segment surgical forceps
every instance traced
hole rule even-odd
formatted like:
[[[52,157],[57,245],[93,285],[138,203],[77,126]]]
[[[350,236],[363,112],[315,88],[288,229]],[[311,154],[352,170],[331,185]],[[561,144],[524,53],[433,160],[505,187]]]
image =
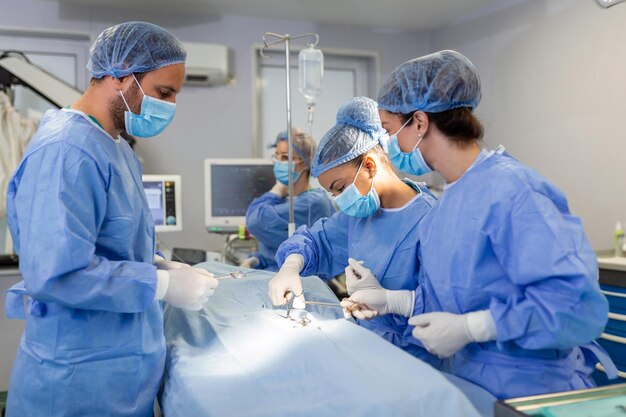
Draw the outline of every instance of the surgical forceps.
[[[297,295],[292,291],[287,291],[285,294],[286,299],[291,292],[292,297],[288,299],[287,304],[287,318],[289,318],[290,313],[293,308],[294,301],[298,295]],[[305,301],[305,304],[324,306],[331,307],[340,308],[344,308],[338,303],[327,302],[313,301]]]
[[[246,278],[246,273],[240,270],[234,270],[236,271],[232,271],[225,275],[214,277],[217,279],[228,278],[232,278],[230,277],[237,279]]]

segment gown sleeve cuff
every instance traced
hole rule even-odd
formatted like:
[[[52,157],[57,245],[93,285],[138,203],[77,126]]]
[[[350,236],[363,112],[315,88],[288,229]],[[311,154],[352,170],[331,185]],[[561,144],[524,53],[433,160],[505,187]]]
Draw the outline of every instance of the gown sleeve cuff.
[[[155,298],[157,300],[162,300],[166,293],[169,286],[169,281],[170,277],[168,272],[164,270],[157,270],[157,280]]]
[[[469,313],[466,316],[468,330],[473,341],[481,343],[495,340],[497,335],[495,323],[490,311],[488,310],[482,310]]]

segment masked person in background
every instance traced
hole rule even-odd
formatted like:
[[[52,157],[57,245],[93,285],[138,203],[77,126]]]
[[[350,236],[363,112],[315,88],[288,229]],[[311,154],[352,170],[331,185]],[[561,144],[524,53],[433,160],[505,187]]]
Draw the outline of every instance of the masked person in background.
[[[403,172],[418,175],[435,170],[447,181],[439,202],[423,219],[419,226],[420,258],[422,265],[415,294],[415,310],[411,314],[412,334],[432,353],[443,358],[453,358],[451,372],[485,388],[499,399],[591,387],[595,384],[590,374],[599,358],[609,374],[617,371],[608,356],[593,340],[599,336],[607,321],[608,303],[599,290],[596,257],[586,237],[579,219],[570,213],[566,198],[560,190],[541,175],[513,158],[500,147],[495,150],[480,149],[483,127],[473,112],[481,100],[480,80],[476,68],[466,57],[455,51],[441,51],[403,63],[384,81],[378,97],[382,125],[392,136],[389,146],[390,160]],[[351,298],[370,307],[361,313],[376,317],[385,313],[384,288],[369,289],[352,293]],[[347,282],[356,280],[353,271],[360,277],[378,275],[357,264],[347,275]]]
[[[273,171],[277,182],[270,191],[253,200],[247,210],[246,217],[246,227],[255,237],[259,243],[258,251],[250,255],[240,266],[274,271],[278,271],[278,267],[274,258],[278,247],[288,236],[289,209],[288,192],[289,169],[288,162],[288,140],[286,131],[278,135],[274,145],[275,150]],[[316,147],[312,137],[298,129],[292,129],[293,180],[294,198],[294,220],[297,227],[304,225],[310,226],[318,219],[331,216],[335,211],[335,207],[322,189],[312,189],[310,185],[310,177],[311,163]]]
[[[388,137],[381,125],[376,102],[366,97],[356,97],[338,109],[336,125],[326,133],[313,160],[313,174],[324,188],[334,196],[334,202],[340,210],[331,217],[319,220],[310,227],[302,227],[279,247],[276,257],[281,269],[269,284],[269,294],[274,306],[286,303],[285,294],[290,290],[298,296],[295,304],[305,301],[300,276],[315,275],[329,279],[343,272],[351,264],[357,264],[352,258],[364,261],[380,278],[375,285],[394,290],[408,290],[389,292],[391,296],[400,296],[389,300],[386,311],[387,315],[370,320],[359,320],[359,324],[373,331],[392,343],[414,355],[431,363],[439,364],[439,359],[431,355],[412,339],[406,316],[414,309],[414,295],[410,292],[417,287],[417,275],[419,270],[417,226],[422,218],[433,206],[436,200],[424,186],[407,179],[401,180],[394,172],[384,150]],[[347,287],[349,294],[362,286],[355,285]],[[365,280],[360,284],[366,287],[373,284]],[[365,319],[357,310],[354,317]]]
[[[153,406],[164,368],[165,345],[160,299],[181,308],[199,310],[217,286],[217,280],[207,272],[155,256],[155,229],[142,186],[140,163],[128,144],[118,136],[123,132],[142,138],[160,134],[174,117],[176,99],[184,80],[186,52],[178,38],[158,26],[142,22],[129,22],[105,29],[90,49],[88,67],[93,77],[84,95],[68,109],[47,111],[9,185],[7,195],[8,220],[24,281],[10,289],[7,298],[7,316],[26,318],[26,325],[12,370],[6,416],[152,416]],[[24,312],[23,295],[28,295],[28,309]]]

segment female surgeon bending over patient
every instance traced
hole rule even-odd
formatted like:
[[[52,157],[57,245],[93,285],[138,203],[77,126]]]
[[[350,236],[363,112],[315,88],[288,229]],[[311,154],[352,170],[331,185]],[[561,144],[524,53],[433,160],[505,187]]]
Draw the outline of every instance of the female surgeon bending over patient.
[[[279,247],[276,257],[281,269],[269,284],[269,294],[274,305],[285,304],[285,293],[292,291],[304,302],[300,275],[318,275],[324,278],[331,278],[343,272],[351,258],[364,260],[380,279],[380,285],[393,290],[413,290],[417,285],[417,276],[420,266],[417,254],[418,246],[417,226],[422,218],[432,207],[436,201],[426,188],[408,179],[402,180],[395,174],[381,144],[386,144],[388,136],[381,126],[376,103],[367,97],[356,97],[339,109],[336,123],[323,138],[313,160],[312,173],[326,190],[333,194],[335,203],[340,210],[331,217],[319,220],[310,227],[303,226]],[[431,363],[438,364],[440,360],[427,352],[411,336],[407,320],[413,310],[412,292],[389,292],[399,297],[390,300],[385,311],[388,315],[358,322],[399,347]]]

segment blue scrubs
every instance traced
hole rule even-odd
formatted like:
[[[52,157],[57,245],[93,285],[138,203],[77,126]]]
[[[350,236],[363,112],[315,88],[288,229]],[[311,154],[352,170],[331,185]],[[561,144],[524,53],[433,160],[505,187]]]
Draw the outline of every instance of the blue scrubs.
[[[598,337],[607,322],[608,303],[599,290],[596,257],[584,233],[580,220],[570,213],[563,193],[537,173],[507,155],[496,152],[490,155],[483,150],[474,164],[458,181],[445,190],[438,203],[423,219],[419,227],[422,266],[419,295],[423,302],[416,312],[444,311],[459,314],[489,309],[494,319],[497,331],[497,341],[486,343],[471,343],[455,355],[452,373],[485,388],[499,398],[514,397],[583,388],[594,385],[590,375],[594,362],[578,346],[588,343]]]
[[[7,194],[8,220],[14,244],[20,259],[20,270],[24,280],[7,294],[7,315],[13,318],[24,314],[21,294],[29,294],[25,329],[13,367],[9,388],[7,416],[152,416],[153,406],[164,368],[165,350],[161,305],[155,300],[156,268],[152,263],[155,249],[154,226],[142,186],[140,162],[124,140],[115,140],[82,113],[70,110],[52,110],[46,113],[21,163],[11,179]]]
[[[259,242],[258,252],[250,254],[260,260],[259,265],[255,268],[273,271],[278,271],[278,266],[275,260],[276,251],[282,242],[288,238],[289,202],[287,198],[281,198],[272,192],[267,192],[252,201],[247,210],[246,217],[246,226]],[[320,189],[312,189],[302,193],[294,199],[294,219],[297,228],[303,225],[311,225],[319,219],[331,216],[336,210],[324,191]]]
[[[418,225],[423,216],[435,205],[436,200],[425,187],[423,192],[418,184],[406,179],[404,181],[419,193],[402,208],[392,209],[381,208],[372,216],[365,218],[356,218],[339,211],[330,218],[321,219],[312,226],[299,228],[294,235],[282,244],[278,250],[276,258],[280,266],[288,255],[295,253],[304,256],[304,266],[301,276],[316,275],[327,280],[343,273],[350,257],[364,262],[365,266],[372,270],[384,288],[392,290],[414,290],[417,286],[417,279],[420,263],[417,255],[419,244]],[[395,345],[432,364],[440,365],[442,361],[427,352],[420,343],[411,337],[406,318],[395,314],[391,314],[368,320],[358,320],[360,325],[373,331]]]

